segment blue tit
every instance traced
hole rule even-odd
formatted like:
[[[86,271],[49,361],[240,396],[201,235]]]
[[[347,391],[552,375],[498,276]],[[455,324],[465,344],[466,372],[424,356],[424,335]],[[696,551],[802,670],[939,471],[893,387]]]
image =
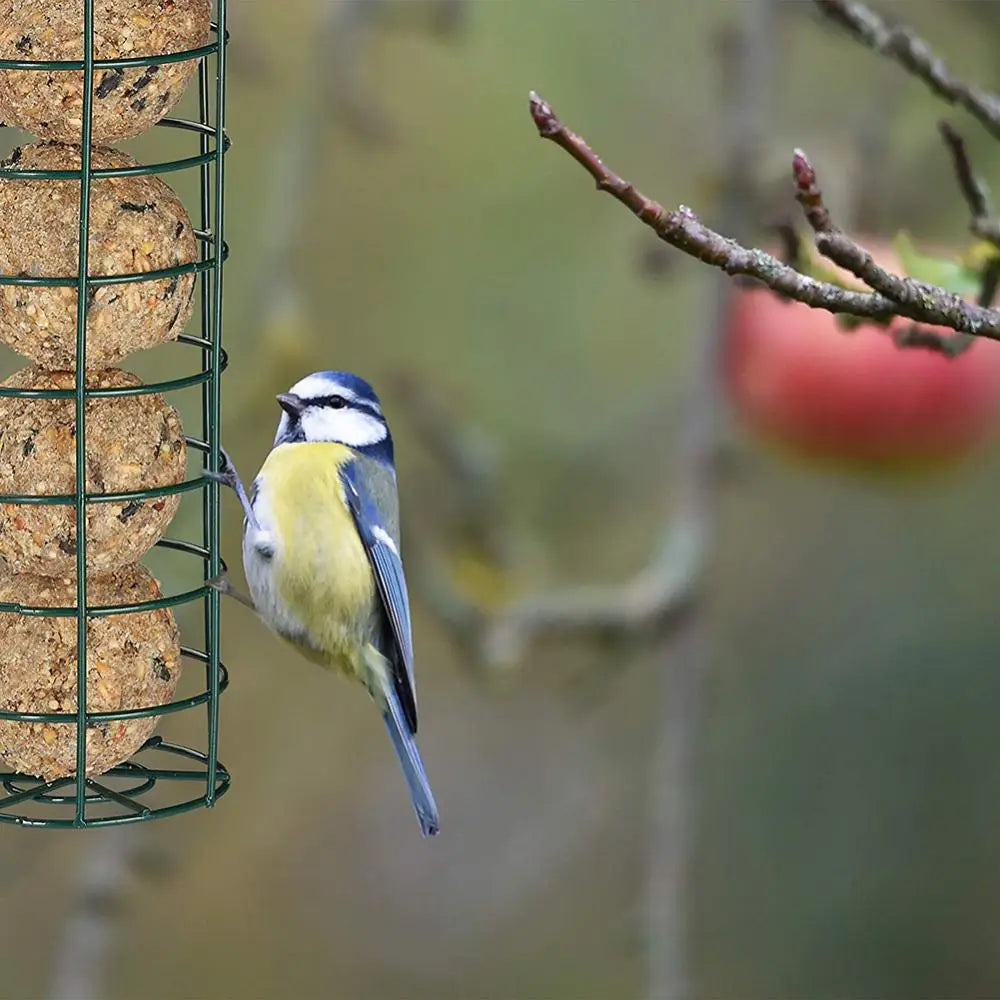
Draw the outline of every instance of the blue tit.
[[[367,381],[347,372],[327,371],[311,374],[277,397],[282,413],[271,450],[247,494],[227,455],[228,470],[213,477],[235,489],[244,508],[243,563],[254,608],[269,628],[295,646],[306,658],[363,683],[379,708],[401,764],[423,835],[436,835],[439,829],[438,812],[415,741],[417,718],[409,601],[401,558],[397,487],[392,439],[377,396]],[[234,593],[225,583],[220,589]]]

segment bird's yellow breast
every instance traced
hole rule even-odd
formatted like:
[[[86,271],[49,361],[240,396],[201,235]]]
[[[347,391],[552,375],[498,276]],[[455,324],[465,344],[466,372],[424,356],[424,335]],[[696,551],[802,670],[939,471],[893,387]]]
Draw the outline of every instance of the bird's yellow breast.
[[[362,650],[373,634],[376,590],[370,564],[345,499],[338,469],[354,456],[344,445],[323,442],[286,444],[273,449],[260,472],[260,497],[273,524],[276,543],[272,569],[277,594],[306,630],[307,640],[295,642],[310,659],[365,678],[366,670]]]

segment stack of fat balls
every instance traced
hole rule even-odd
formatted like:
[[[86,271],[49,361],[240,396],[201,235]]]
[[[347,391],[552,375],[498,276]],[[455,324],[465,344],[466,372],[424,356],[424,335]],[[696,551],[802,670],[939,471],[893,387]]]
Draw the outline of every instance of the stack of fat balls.
[[[134,352],[178,337],[191,317],[195,275],[93,287],[86,303],[86,364],[76,357],[77,287],[0,286],[0,340],[32,362],[1,383],[16,388],[74,389],[78,366],[88,388],[135,388],[143,385],[135,375],[112,366]],[[198,247],[189,215],[169,187],[153,175],[92,179],[88,247],[90,277],[142,273],[195,262]],[[85,480],[87,493],[124,493],[181,483],[186,473],[186,444],[179,416],[159,394],[90,397],[85,404],[87,450]],[[181,670],[179,629],[169,608],[87,619],[87,710],[109,712],[156,706],[172,700]],[[0,601],[40,607],[73,607],[76,603],[76,513],[73,505],[0,504]],[[80,180],[22,180],[0,176],[0,274],[66,278],[78,272]],[[175,494],[152,499],[86,505],[87,605],[133,604],[162,597],[158,583],[138,561],[165,533],[181,499]],[[73,617],[40,617],[0,612],[0,711],[71,714],[77,711],[77,620]],[[0,494],[71,495],[77,487],[75,400],[0,397]],[[15,149],[2,166],[44,170],[80,170],[84,73],[77,71],[0,70],[0,121],[37,135],[42,141]],[[134,159],[105,145],[146,132],[175,106],[197,66],[194,59],[145,67],[94,70],[91,165],[94,169],[138,166]],[[97,0],[94,5],[94,59],[105,60],[175,53],[208,43],[211,0]],[[38,61],[83,59],[83,0],[0,0],[0,58]],[[0,758],[15,770],[50,780],[76,772],[76,724],[0,721]],[[86,773],[101,774],[131,756],[153,732],[156,717],[93,724],[86,733]]]

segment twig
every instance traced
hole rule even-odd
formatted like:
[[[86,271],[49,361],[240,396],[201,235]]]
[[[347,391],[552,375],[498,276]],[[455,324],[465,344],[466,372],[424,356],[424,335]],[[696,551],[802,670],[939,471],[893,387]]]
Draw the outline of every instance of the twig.
[[[598,189],[614,196],[665,241],[686,253],[729,274],[754,277],[778,293],[805,304],[833,312],[867,318],[884,323],[896,315],[974,335],[1000,339],[1000,310],[984,308],[933,285],[907,278],[898,278],[873,265],[870,255],[842,233],[817,233],[817,246],[827,257],[856,274],[861,270],[875,277],[881,286],[872,292],[855,291],[808,277],[762,250],[748,248],[704,225],[688,206],[669,211],[607,168],[581,137],[563,125],[547,102],[532,91],[529,106],[540,136],[554,142],[579,162],[596,181]]]
[[[984,306],[990,306],[993,302],[1000,284],[1000,255],[992,258],[983,270],[982,279],[978,303]]]
[[[639,633],[670,624],[690,603],[694,596],[705,547],[705,526],[698,510],[678,512],[671,523],[659,553],[632,579],[620,584],[571,587],[533,595],[521,600],[484,622],[483,653],[488,663],[512,663],[522,658],[527,648],[542,641],[571,634],[608,636]]]
[[[969,207],[971,219],[970,228],[972,233],[1000,248],[1000,220],[995,215],[986,185],[973,170],[964,139],[949,122],[942,120],[939,124],[939,131],[951,156],[956,176],[961,191]]]
[[[970,232],[1000,249],[1000,219],[996,216],[986,183],[974,172],[963,137],[946,121],[940,121],[939,130],[951,156],[959,186],[970,210]],[[1000,253],[992,257],[983,268],[978,304],[987,307],[992,305],[1000,279]]]
[[[453,583],[442,559],[417,540],[413,541],[421,596],[439,621],[463,642],[474,665],[495,668],[520,662],[528,649],[570,635],[609,638],[650,634],[675,623],[696,596],[698,573],[704,558],[706,540],[701,505],[689,498],[679,502],[662,541],[647,564],[627,581],[606,585],[579,585],[532,594],[495,609],[485,609]],[[463,497],[462,506],[464,510],[484,494],[487,483],[496,489],[495,471],[478,464],[457,469],[450,464],[451,477]],[[414,425],[431,446],[455,457],[463,453],[454,422],[430,425],[419,421]],[[495,519],[489,530],[501,557],[495,565],[502,566],[509,555],[511,532],[500,510],[490,504]],[[485,541],[474,535],[472,540],[483,545]],[[709,460],[705,471],[713,471]]]
[[[952,75],[947,65],[915,31],[905,25],[892,25],[864,4],[850,0],[815,0],[816,5],[823,14],[849,31],[854,38],[881,54],[896,61],[909,72],[927,84],[937,96],[968,111],[996,138],[1000,138],[1000,96],[965,82]]]
[[[865,5],[854,0],[814,0],[822,14],[849,31],[855,39],[902,65],[906,70],[927,84],[937,96],[968,111],[996,138],[1000,138],[1000,96],[954,77],[946,64],[916,32],[904,25],[892,25]],[[948,122],[941,121],[939,129],[951,156],[960,188],[970,208],[970,230],[979,237],[1000,247],[1000,220],[994,214],[985,185],[973,171],[964,140]],[[931,331],[912,328],[897,333],[897,341],[906,345],[929,346],[954,356],[967,348],[971,342],[967,337],[957,337],[945,343]],[[1000,260],[993,259],[984,268],[978,306],[990,307],[1000,281]],[[974,335],[977,331],[945,323],[962,333]]]
[[[922,292],[943,291],[931,285],[894,275],[877,264],[870,253],[843,233],[835,224],[823,200],[814,169],[802,150],[796,150],[793,159],[793,170],[796,186],[796,196],[816,237],[816,246],[820,252],[882,294],[898,303],[908,300],[919,303]],[[965,334],[947,335],[917,327],[907,327],[895,336],[900,346],[928,348],[953,357],[966,351],[975,339]]]

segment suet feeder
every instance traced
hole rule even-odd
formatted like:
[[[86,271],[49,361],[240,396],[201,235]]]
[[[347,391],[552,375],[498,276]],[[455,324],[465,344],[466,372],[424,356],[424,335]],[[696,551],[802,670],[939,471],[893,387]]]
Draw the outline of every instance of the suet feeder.
[[[174,486],[185,479],[187,451],[180,417],[161,395],[147,392],[140,396],[124,395],[86,400],[88,447],[86,490],[126,494],[144,488]],[[68,494],[76,488],[75,447],[75,409],[71,399],[0,399],[0,492],[19,494]],[[76,567],[76,526],[73,505],[25,505],[0,503],[0,554],[11,571],[56,576],[72,574]],[[107,572],[137,561],[164,536],[182,498],[175,493],[147,502],[132,500],[87,504],[88,572]],[[12,374],[0,386],[48,389],[72,388],[76,376],[70,371],[46,371],[34,365]],[[87,388],[138,388],[143,384],[136,375],[119,369],[87,370]]]
[[[130,175],[96,179],[91,188],[89,266],[91,275],[102,276],[131,271],[154,272],[197,260],[197,242],[189,215],[169,187],[156,176]],[[0,180],[0,270],[7,273],[54,277],[73,272],[78,256],[79,185],[72,181]],[[192,274],[94,288],[87,309],[87,368],[104,368],[140,349],[153,347],[182,333],[193,315],[195,279]],[[8,287],[0,289],[0,341],[50,370],[76,368],[76,289],[61,287]],[[80,170],[80,147],[59,143],[37,143],[16,148],[5,164],[26,169]],[[131,157],[110,148],[94,148],[90,164],[96,168],[132,168],[141,166]]]
[[[220,468],[220,378],[227,361],[222,345],[224,184],[226,69],[226,0],[220,0],[206,41],[200,17],[209,0],[58,0],[0,0],[0,128],[16,127],[78,146],[56,150],[43,144],[0,165],[0,191],[50,192],[49,210],[65,213],[67,190],[72,190],[75,259],[65,273],[0,263],[4,320],[27,338],[18,348],[38,363],[0,385],[1,447],[20,449],[0,485],[0,510],[32,527],[0,579],[0,822],[37,827],[93,827],[148,820],[211,805],[229,788],[230,776],[217,757],[219,701],[228,679],[220,657],[220,595],[209,583],[226,569],[219,553],[219,485],[203,474]],[[193,361],[188,375],[146,384],[108,365],[167,338]],[[177,157],[146,165],[92,144],[135,134],[156,124],[177,140]],[[136,560],[152,542],[199,566],[200,586],[165,591]],[[187,747],[151,734],[161,716],[196,712],[205,722],[204,745]],[[201,531],[198,539],[160,537],[182,493],[201,492]],[[91,326],[139,285],[156,292],[133,299],[149,304],[149,313],[127,337],[119,322],[100,331]],[[192,233],[185,212],[158,175],[196,170],[201,184]],[[51,303],[69,303],[73,326],[68,357],[63,336],[45,340],[45,321],[38,322],[38,303],[51,292]],[[137,196],[121,195],[121,237],[140,244],[117,247],[93,223],[107,209],[105,192],[127,188]],[[200,432],[181,436],[170,395],[200,387]],[[199,120],[162,117],[177,99],[194,65],[197,69]],[[200,639],[187,645],[178,634],[173,610],[188,604],[201,608]],[[198,335],[177,332],[173,309],[183,314],[192,284],[201,326]],[[182,661],[205,678],[197,693],[173,701]],[[4,32],[21,16],[35,17],[42,31],[25,31],[10,43]],[[129,33],[132,16],[154,17],[171,13],[151,31]],[[184,449],[200,454],[202,473],[184,479]],[[30,218],[23,217],[15,239],[31,249]],[[28,488],[22,471],[32,463],[41,471]],[[141,533],[129,525],[145,511],[150,515]],[[193,234],[197,249],[192,257],[182,242]],[[133,478],[115,479],[114,467],[124,467]],[[120,107],[127,89],[144,91]],[[17,315],[33,305],[34,318]],[[50,473],[53,487],[38,489]],[[45,553],[58,553],[47,569]],[[118,421],[118,441],[108,429]]]
[[[174,695],[181,671],[179,630],[170,608],[162,607],[154,610],[94,618],[88,624],[88,703],[91,709],[105,712],[169,702]],[[73,621],[54,617],[37,619],[14,613],[0,613],[0,646],[3,658],[3,698],[25,712],[72,711],[76,702],[76,635]],[[0,744],[9,763],[49,781],[76,773],[76,725],[0,721]],[[87,726],[87,774],[102,774],[132,756],[152,734],[158,719],[151,716]],[[0,600],[50,607],[73,605],[76,594],[75,579],[13,573],[0,580]],[[93,604],[112,604],[126,596],[135,601],[163,597],[159,586],[142,564],[135,563],[110,573],[89,575],[88,591]]]
[[[95,71],[86,88],[93,96],[89,113],[92,143],[112,143],[144,133],[163,118],[180,99],[197,65],[192,58],[159,59],[160,54],[174,54],[204,46],[209,41],[211,0],[111,0],[95,7]],[[85,70],[59,71],[54,68],[41,77],[32,72],[8,67],[0,74],[0,115],[43,138],[78,144],[81,135]],[[0,53],[12,59],[76,60],[81,50],[81,0],[0,0]]]

